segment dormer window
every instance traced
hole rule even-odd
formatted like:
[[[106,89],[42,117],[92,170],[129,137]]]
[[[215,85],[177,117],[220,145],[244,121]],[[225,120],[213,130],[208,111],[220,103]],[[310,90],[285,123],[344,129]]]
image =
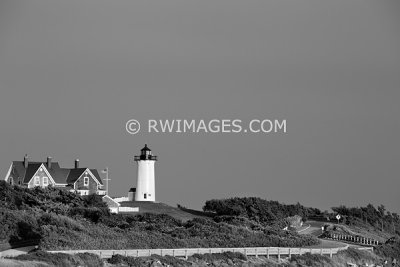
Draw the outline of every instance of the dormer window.
[[[89,177],[85,176],[84,179],[84,186],[89,186]]]

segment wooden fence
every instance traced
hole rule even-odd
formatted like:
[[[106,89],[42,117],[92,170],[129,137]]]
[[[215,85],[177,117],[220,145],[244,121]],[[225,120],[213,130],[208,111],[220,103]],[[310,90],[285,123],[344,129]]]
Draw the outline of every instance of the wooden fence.
[[[328,239],[344,241],[359,244],[363,245],[367,245],[374,246],[382,244],[377,240],[360,236],[349,235],[339,234],[327,233],[329,234],[325,234],[324,238],[328,238]]]
[[[176,257],[184,257],[186,258],[195,254],[204,254],[209,253],[211,254],[227,252],[239,252],[247,256],[265,256],[268,258],[273,257],[279,260],[283,257],[289,257],[293,255],[301,255],[307,253],[332,256],[342,250],[346,250],[348,246],[338,248],[297,248],[275,247],[257,247],[235,248],[191,248],[169,249],[148,249],[126,250],[80,250],[58,251],[47,251],[50,253],[65,253],[69,254],[84,253],[92,253],[98,255],[102,258],[109,258],[117,254],[125,256],[142,257],[150,256],[153,254],[164,256],[168,255]],[[359,248],[365,250],[373,250],[372,246],[367,248]]]

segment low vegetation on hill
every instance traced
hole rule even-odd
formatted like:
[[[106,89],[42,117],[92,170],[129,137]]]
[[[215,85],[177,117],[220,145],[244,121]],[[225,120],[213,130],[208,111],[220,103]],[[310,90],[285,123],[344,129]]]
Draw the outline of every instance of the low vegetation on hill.
[[[143,266],[162,267],[172,266],[177,267],[198,266],[196,267],[219,266],[234,266],[273,267],[277,266],[288,267],[313,266],[314,267],[340,267],[349,266],[348,263],[356,264],[358,266],[375,266],[382,263],[384,259],[377,256],[370,252],[351,249],[342,251],[335,255],[331,258],[323,255],[306,253],[300,256],[295,254],[289,258],[284,258],[278,263],[276,258],[268,258],[264,256],[254,257],[249,257],[237,252],[228,252],[213,254],[196,254],[185,259],[166,256],[152,255],[148,257],[130,257],[117,254],[108,259],[101,260],[97,255],[85,253],[70,255],[59,253],[53,254],[39,251],[26,255],[21,255],[13,259],[18,262],[25,261],[32,266],[44,267],[53,266],[86,266],[90,267],[109,266],[124,266],[139,267]],[[41,262],[45,263],[43,265],[39,264]]]
[[[287,226],[286,218],[291,217],[296,215],[300,216],[305,220],[311,216],[317,216],[321,215],[321,211],[318,209],[305,207],[299,204],[289,205],[283,204],[276,201],[270,201],[255,197],[249,197],[241,198],[235,197],[237,198],[224,199],[216,200],[216,199],[207,201],[202,209],[206,212],[213,212],[220,216],[239,216],[247,218],[262,225],[276,225],[280,227]]]
[[[79,249],[110,249],[208,247],[283,246],[291,246],[295,247],[313,245],[319,242],[314,236],[301,236],[293,231],[283,231],[281,226],[273,221],[261,222],[247,216],[217,216],[213,218],[196,218],[183,222],[165,214],[140,214],[136,215],[120,214],[110,214],[101,197],[95,195],[83,197],[58,188],[40,188],[30,189],[9,185],[0,181],[0,224],[4,226],[0,228],[0,241],[13,243],[26,240],[38,240],[40,248],[48,250]]]
[[[381,205],[376,208],[371,204],[369,204],[365,207],[352,207],[350,208],[345,206],[333,207],[332,210],[336,213],[342,215],[342,223],[351,226],[358,226],[364,228],[369,228],[372,230],[388,233],[394,236],[400,236],[400,218],[399,214],[392,212],[387,211],[385,207]]]
[[[303,218],[321,216],[319,209],[307,208],[299,204],[287,205],[274,201],[269,201],[258,198],[235,198],[219,200],[210,200],[205,203],[204,210],[208,216],[183,221],[165,214],[111,214],[100,196],[94,195],[82,197],[59,188],[39,188],[29,189],[10,185],[1,181],[0,186],[0,243],[17,243],[22,241],[37,240],[40,249],[47,250],[91,249],[121,249],[203,247],[251,247],[280,246],[299,247],[319,244],[319,239],[308,235],[299,235],[294,231],[282,229],[299,216]],[[312,255],[294,256],[282,266],[305,266],[311,262],[311,266],[342,266],[337,264],[349,261],[357,263],[377,261],[383,257],[398,257],[400,253],[400,241],[397,230],[397,214],[378,211],[381,217],[373,217],[371,208],[367,209],[369,217],[363,221],[364,215],[353,215],[358,213],[348,212],[342,207],[340,211],[347,220],[343,221],[351,228],[357,222],[358,228],[363,223],[374,229],[378,228],[373,218],[383,220],[384,229],[389,236],[394,236],[383,244],[377,247],[374,254],[352,250],[340,253],[332,259]],[[25,256],[19,256],[19,260],[44,261],[43,266],[78,266],[100,266],[104,263],[95,255],[83,254],[72,256],[61,254],[50,254],[39,251]],[[141,266],[142,261],[162,264],[157,266],[188,266],[186,261],[168,257],[154,256],[142,259],[119,256],[114,256],[108,264],[124,264],[130,266]],[[191,257],[190,260],[200,266],[212,264],[223,264],[227,266],[247,266],[249,259],[240,258],[244,255],[200,255]],[[254,266],[270,266],[268,261],[263,261],[256,262],[250,261]],[[390,232],[389,222],[396,227]]]

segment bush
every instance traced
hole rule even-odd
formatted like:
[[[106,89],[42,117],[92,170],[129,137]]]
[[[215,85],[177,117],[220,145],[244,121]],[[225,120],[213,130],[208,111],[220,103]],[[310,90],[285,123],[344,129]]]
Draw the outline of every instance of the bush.
[[[329,257],[322,255],[307,253],[306,253],[302,255],[294,255],[290,258],[291,264],[295,263],[300,266],[322,266],[322,267],[332,263],[332,261]]]
[[[241,216],[246,217],[256,222],[258,222],[264,225],[272,225],[275,221],[284,219],[291,216],[298,215],[305,218],[311,216],[317,216],[321,214],[320,210],[313,208],[306,208],[298,203],[294,205],[288,205],[282,204],[276,201],[269,201],[259,198],[254,197],[240,198],[236,197],[236,198],[217,200],[210,200],[205,203],[203,210],[207,212],[214,212],[220,216],[224,215],[231,216]]]
[[[375,248],[376,254],[386,257],[399,257],[400,253],[400,238],[396,237],[393,237],[386,241],[385,244],[380,245]]]
[[[115,255],[114,255],[109,259],[107,261],[108,263],[113,264],[126,264],[129,266],[140,267],[142,263],[143,262],[139,259],[141,258],[129,257],[117,254]]]
[[[204,254],[195,254],[191,257],[193,258],[201,260],[208,262],[210,262],[218,260],[225,260],[223,261],[232,260],[238,260],[247,261],[247,257],[241,253],[237,252],[225,252],[221,253],[217,253],[213,254],[208,253]]]
[[[76,266],[84,266],[93,267],[104,266],[103,261],[97,255],[86,253],[81,253],[73,255],[66,254],[62,253],[49,253],[42,251],[38,251],[32,253],[19,255],[19,256],[12,258],[13,259],[25,261],[40,261],[45,262],[51,264],[55,266],[65,267]]]

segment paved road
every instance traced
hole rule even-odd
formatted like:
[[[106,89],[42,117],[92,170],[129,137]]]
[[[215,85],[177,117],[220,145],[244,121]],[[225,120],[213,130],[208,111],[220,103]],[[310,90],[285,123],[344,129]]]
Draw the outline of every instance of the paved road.
[[[326,223],[322,222],[313,221],[309,221],[305,223],[310,227],[297,231],[301,234],[310,234],[316,236],[318,236],[323,233],[322,232],[321,227]]]
[[[321,228],[325,223],[326,222],[311,221],[307,221],[306,224],[307,227],[303,228],[297,232],[302,235],[306,235],[305,234],[317,236],[317,237],[322,233],[322,229]],[[309,246],[311,248],[332,248],[345,247],[349,245],[347,244],[342,242],[330,240],[320,239],[321,243],[317,245]]]

